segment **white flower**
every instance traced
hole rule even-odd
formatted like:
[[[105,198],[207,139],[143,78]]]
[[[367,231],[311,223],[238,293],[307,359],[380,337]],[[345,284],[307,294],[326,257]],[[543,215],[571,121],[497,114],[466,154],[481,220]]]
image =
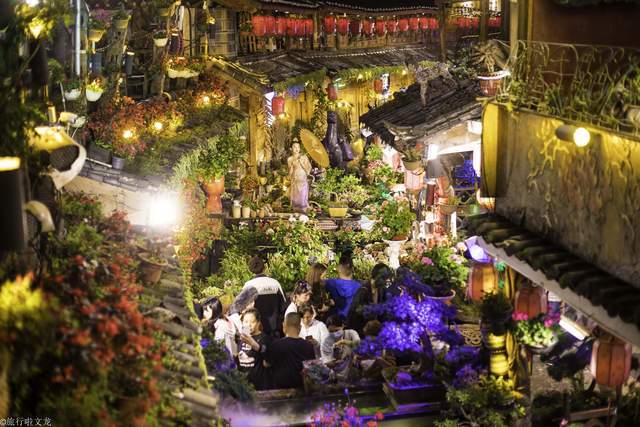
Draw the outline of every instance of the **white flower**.
[[[459,250],[458,251],[462,253],[466,252],[467,248],[467,247],[464,242],[458,242],[455,247]]]
[[[307,223],[309,221],[309,217],[305,215],[300,215],[298,219],[299,221],[303,223]]]
[[[294,217],[293,215],[289,217],[289,222],[293,223],[297,221],[296,220],[295,215]]]

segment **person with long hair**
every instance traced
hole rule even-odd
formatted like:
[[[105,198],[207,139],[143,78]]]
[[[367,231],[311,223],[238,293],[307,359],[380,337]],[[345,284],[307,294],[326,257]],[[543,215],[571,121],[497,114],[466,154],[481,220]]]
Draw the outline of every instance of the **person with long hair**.
[[[238,369],[242,372],[246,373],[249,380],[257,390],[263,390],[269,388],[267,370],[263,364],[264,359],[270,340],[269,336],[263,332],[260,312],[255,308],[249,308],[243,312],[241,316],[242,324],[242,330],[239,334]]]
[[[325,320],[328,311],[333,304],[333,302],[326,291],[324,283],[327,266],[321,263],[314,263],[308,271],[306,276],[306,280],[311,287],[311,297],[310,302],[314,309],[318,320]]]
[[[285,316],[290,313],[298,312],[298,308],[305,304],[309,303],[312,293],[311,286],[305,281],[301,280],[296,283],[293,291],[290,304],[285,312]]]

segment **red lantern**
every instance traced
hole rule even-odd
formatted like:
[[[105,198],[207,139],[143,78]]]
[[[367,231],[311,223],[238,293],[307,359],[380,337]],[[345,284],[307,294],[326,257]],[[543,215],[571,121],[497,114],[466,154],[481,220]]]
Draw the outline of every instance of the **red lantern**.
[[[429,20],[426,16],[422,16],[419,20],[420,25],[420,29],[424,31],[429,29]]]
[[[266,31],[265,21],[264,16],[259,15],[255,15],[252,17],[253,35],[254,35],[258,37],[261,37],[265,35]]]
[[[382,79],[378,78],[379,79],[375,79],[373,83],[375,93],[381,94],[383,91],[383,83]]]
[[[362,30],[365,35],[371,35],[372,29],[372,22],[369,20],[364,20],[362,24]]]
[[[606,335],[597,339],[593,346],[591,358],[590,370],[598,384],[613,388],[617,388],[622,386],[628,378],[630,373],[632,353],[632,345],[610,335]]]
[[[399,29],[401,32],[405,32],[408,31],[409,26],[409,22],[408,19],[404,18],[402,19],[400,19],[398,25],[399,25]]]
[[[296,34],[298,22],[299,21],[295,18],[287,18],[287,36],[295,36]]]
[[[502,25],[501,22],[501,16],[500,16],[496,18],[496,26],[499,27]]]
[[[314,23],[313,19],[309,18],[305,19],[304,20],[304,32],[306,36],[312,36],[314,32]]]
[[[350,32],[352,36],[359,36],[361,32],[361,24],[360,20],[352,20],[350,23]]]
[[[338,96],[338,91],[334,84],[333,83],[329,83],[326,89],[328,98],[329,100],[333,101],[337,100]]]
[[[497,271],[492,263],[486,263],[474,262],[469,277],[467,295],[471,300],[479,302],[484,295],[498,289],[498,275]]]
[[[286,35],[287,29],[287,19],[283,17],[279,17],[275,18],[275,31],[276,35],[281,36],[282,36]]]
[[[516,292],[516,298],[515,311],[527,314],[530,319],[542,313],[547,313],[547,296],[545,290],[541,287],[525,286]]]
[[[471,21],[472,21],[472,26],[475,30],[476,29],[479,27],[479,18],[477,17],[473,17]]]
[[[300,18],[296,20],[297,22],[295,29],[295,35],[299,37],[301,37],[305,36],[305,26],[306,28],[305,21],[307,20],[303,19]]]
[[[417,31],[419,27],[419,21],[418,17],[411,17],[409,20],[409,25],[411,30],[413,31]]]
[[[386,24],[387,24],[387,29],[388,33],[390,33],[395,34],[397,31],[398,24],[396,20],[394,19],[392,20],[388,20]]]
[[[271,16],[265,16],[265,23],[266,35],[271,36],[275,35],[275,17]]]
[[[337,31],[342,35],[347,35],[349,30],[349,20],[345,17],[343,17],[338,19],[337,24]]]
[[[439,23],[437,19],[435,18],[429,18],[429,28],[432,29],[438,29],[439,27]]]
[[[334,34],[336,31],[336,20],[334,16],[333,15],[329,15],[324,18],[325,32],[327,34]]]
[[[272,114],[277,117],[284,113],[285,101],[284,97],[282,96],[275,96],[272,101]]]
[[[377,35],[381,37],[385,35],[386,24],[385,21],[381,20],[377,20],[375,24],[376,30]]]

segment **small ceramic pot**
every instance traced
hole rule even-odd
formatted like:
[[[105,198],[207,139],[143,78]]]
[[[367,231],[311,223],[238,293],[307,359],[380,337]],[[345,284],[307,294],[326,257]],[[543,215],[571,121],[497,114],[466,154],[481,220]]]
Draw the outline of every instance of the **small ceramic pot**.
[[[88,89],[86,91],[86,97],[89,102],[95,102],[99,100],[103,93],[103,91],[96,91]]]
[[[231,209],[232,214],[232,218],[239,218],[241,217],[241,213],[242,207],[239,205],[233,205]]]
[[[72,89],[72,90],[64,92],[64,96],[66,100],[70,101],[74,101],[79,99],[81,95],[81,90],[79,89]]]
[[[114,155],[113,157],[112,155],[112,165],[113,169],[117,170],[121,170],[124,168],[125,160],[124,158],[121,158]]]
[[[99,29],[89,29],[87,37],[89,41],[94,42],[99,42],[102,38],[105,32],[105,30]]]
[[[241,212],[242,214],[242,218],[250,218],[251,211],[250,207],[246,206],[242,206]]]

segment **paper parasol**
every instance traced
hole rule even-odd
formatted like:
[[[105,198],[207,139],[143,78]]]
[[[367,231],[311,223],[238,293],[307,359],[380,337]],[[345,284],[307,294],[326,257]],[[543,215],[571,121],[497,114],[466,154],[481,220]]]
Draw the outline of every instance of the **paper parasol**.
[[[309,155],[320,167],[325,168],[329,167],[330,163],[328,154],[322,143],[319,138],[314,135],[310,130],[304,128],[300,130],[300,138],[303,145],[305,149]]]

